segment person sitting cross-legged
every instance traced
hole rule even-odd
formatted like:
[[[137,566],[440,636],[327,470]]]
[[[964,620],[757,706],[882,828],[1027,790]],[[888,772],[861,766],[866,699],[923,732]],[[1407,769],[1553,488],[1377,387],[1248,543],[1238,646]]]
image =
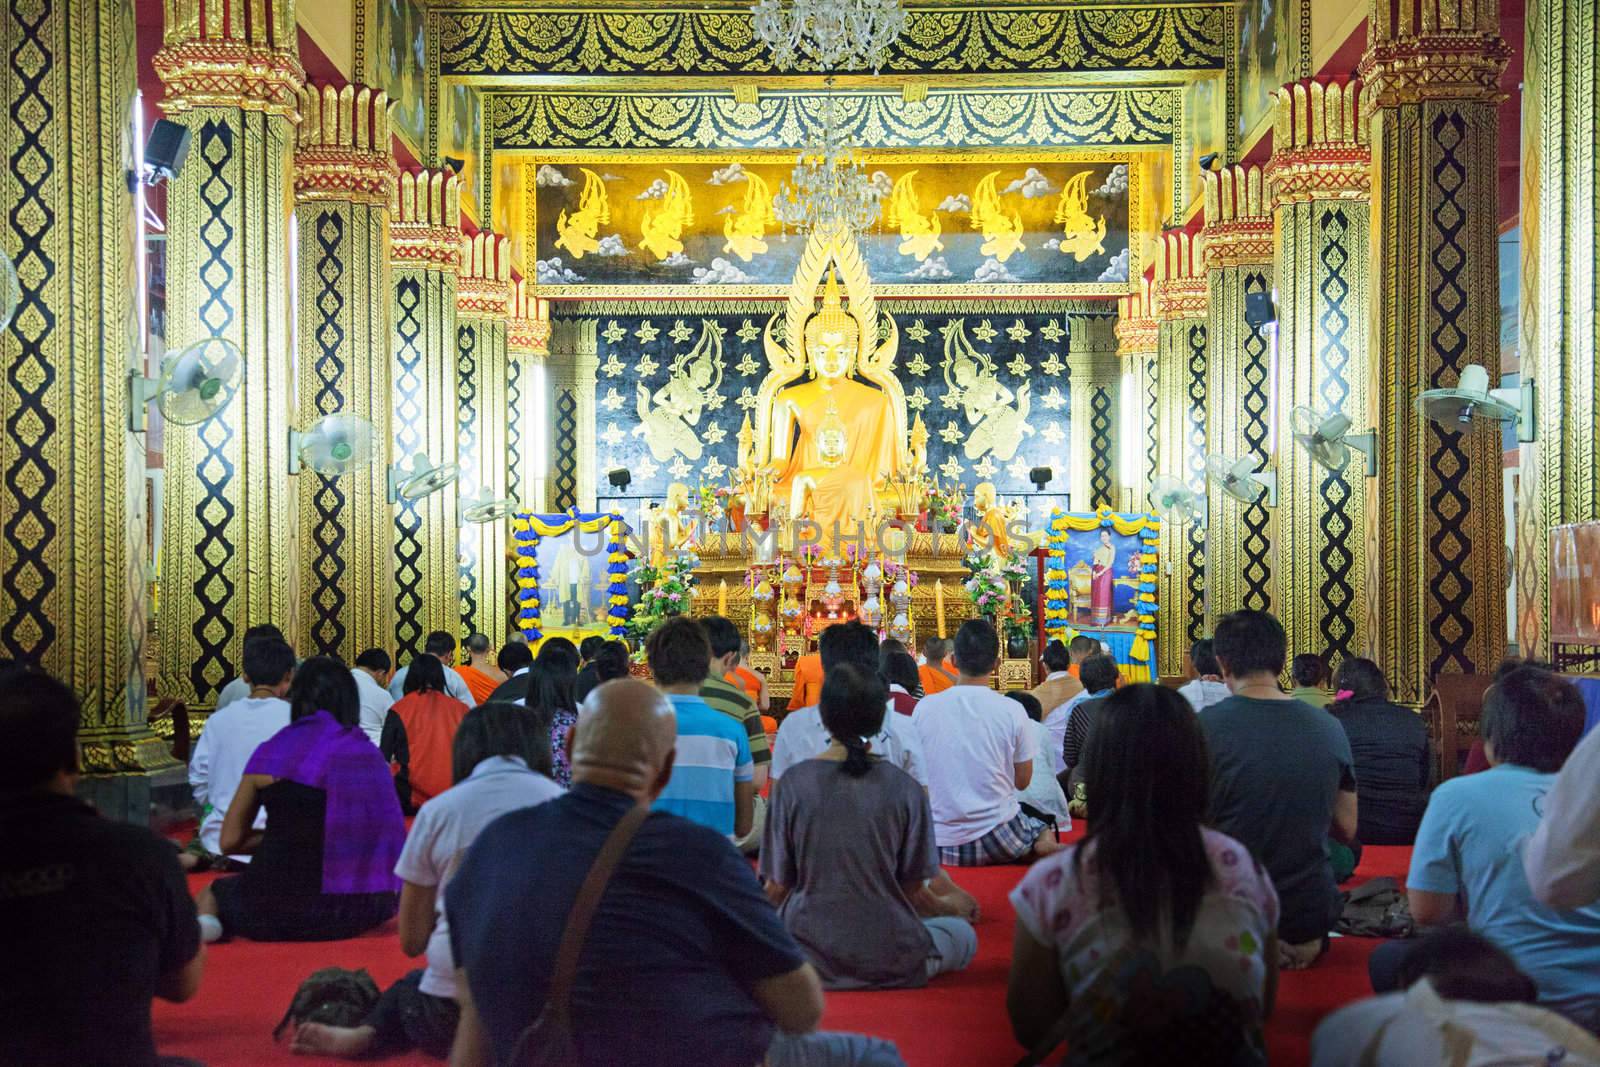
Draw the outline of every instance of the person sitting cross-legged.
[[[1061,756],[1061,770],[1058,777],[1075,813],[1086,815],[1089,808],[1082,761],[1095,729],[1104,714],[1107,699],[1115,692],[1120,675],[1116,662],[1108,655],[1096,654],[1084,660],[1079,670],[1084,692],[1067,703],[1068,714]]]
[[[1340,662],[1336,676],[1337,699],[1328,707],[1345,731],[1351,747],[1360,794],[1358,840],[1363,845],[1412,845],[1426,804],[1431,767],[1429,739],[1423,716],[1389,701],[1388,685],[1379,667],[1370,659],[1351,657]]]
[[[1051,738],[1048,727],[1043,722],[1042,706],[1036,696],[1027,691],[1014,691],[1006,694],[1007,698],[1017,702],[1027,713],[1036,736],[1035,772],[1029,785],[1018,792],[1018,800],[1024,812],[1053,824],[1058,832],[1069,832],[1072,827],[1072,817],[1067,798],[1059,777],[1061,770],[1059,763],[1060,755],[1051,752]]]
[[[580,703],[586,698],[589,692],[603,680],[598,675],[595,660],[598,653],[608,642],[606,638],[598,635],[591,635],[583,638],[579,644],[580,665],[574,681],[574,699]]]
[[[351,671],[357,685],[361,706],[361,727],[375,745],[380,743],[388,712],[395,702],[387,687],[392,668],[392,662],[387,652],[378,648],[371,648],[358,653]]]
[[[888,684],[889,697],[893,712],[910,717],[914,712],[915,707],[922,695],[920,673],[914,657],[902,647],[891,648],[886,641],[879,649],[879,673]]]
[[[1085,762],[1094,814],[1083,842],[1034,865],[1010,895],[1017,917],[1007,1003],[1014,1033],[1040,1063],[1065,1038],[1070,1065],[1266,1064],[1263,1025],[1272,1010],[1276,985],[1278,902],[1271,879],[1242,843],[1206,827],[1209,764],[1202,730],[1187,702],[1174,691],[1147,683],[1117,690],[1091,739]]]
[[[1209,638],[1202,638],[1192,643],[1187,661],[1193,678],[1177,690],[1197,713],[1228,698],[1231,694],[1221,675],[1220,667],[1216,659],[1213,641]]]
[[[1355,841],[1358,811],[1353,759],[1348,739],[1334,716],[1290,697],[1278,686],[1286,655],[1286,635],[1280,622],[1268,612],[1245,610],[1223,616],[1214,633],[1215,654],[1232,696],[1198,714],[1211,757],[1211,814],[1214,828],[1242,842],[1270,873],[1280,899],[1279,941],[1284,969],[1308,968],[1327,949],[1329,932],[1342,909],[1327,842],[1329,838],[1347,845]]]
[[[225,684],[218,694],[212,715],[236,701],[250,696],[254,687],[246,675],[242,674]],[[248,627],[243,636],[243,644],[248,645],[251,641],[259,639],[271,639],[288,644],[285,636],[279,628],[269,622]]]
[[[388,765],[359,727],[359,696],[349,670],[333,657],[318,656],[303,662],[289,691],[291,722],[254,751],[224,821],[220,844],[229,853],[250,853],[254,858],[242,875],[219,879],[203,889],[196,900],[202,934],[207,942],[234,935],[262,941],[317,941],[350,938],[378,926],[395,914],[399,884],[392,871],[404,843],[405,825]],[[251,828],[263,806],[269,815],[265,831]]]
[[[955,653],[959,684],[921,699],[912,720],[920,738],[941,861],[948,866],[971,866],[1014,862],[1051,855],[1062,847],[1046,823],[1022,812],[1016,794],[1031,783],[1038,735],[1022,706],[989,688],[988,679],[999,659],[999,640],[992,624],[982,618],[967,621],[956,634]]]
[[[401,947],[410,958],[426,952],[427,968],[412,971],[389,988],[362,1023],[352,1028],[303,1022],[294,1035],[295,1052],[356,1058],[389,1055],[416,1048],[438,1058],[448,1056],[459,1017],[454,966],[444,908],[444,891],[462,855],[487,825],[508,812],[532,807],[561,795],[563,790],[550,779],[550,751],[547,733],[537,718],[512,704],[485,704],[466,714],[455,736],[452,759],[454,786],[422,805],[394,871],[402,880],[398,922]]]
[[[414,657],[411,663],[396,670],[389,683],[390,694],[398,702],[405,694],[405,682],[412,665],[424,657],[431,657],[440,663],[446,670],[444,690],[449,696],[471,707],[475,699],[464,678],[452,668],[457,645],[456,637],[448,631],[433,631],[426,636],[422,656]]]
[[[1316,707],[1328,707],[1331,697],[1326,687],[1328,672],[1325,660],[1319,655],[1308,653],[1295,655],[1289,668],[1294,687],[1290,693],[1293,698]]]
[[[403,809],[408,814],[414,813],[423,803],[449,789],[451,752],[455,732],[469,707],[445,693],[447,675],[456,676],[432,657],[423,656],[413,663],[406,679],[404,695],[388,710],[378,748],[393,769],[395,788]]]
[[[152,1035],[151,998],[183,1003],[199,992],[205,961],[193,905],[174,848],[147,829],[104,818],[74,796],[79,780],[79,701],[64,684],[32,668],[0,666],[0,885],[0,940],[7,964],[0,971],[0,1063],[22,1067],[71,1067],[107,1065],[150,1067],[192,1063],[158,1056]]]
[[[526,697],[528,682],[527,674],[534,661],[533,653],[524,641],[513,641],[504,646],[497,655],[497,666],[508,679],[499,685],[489,696],[488,703],[523,703]]]
[[[195,744],[187,771],[193,797],[205,809],[196,838],[185,854],[197,858],[196,866],[233,866],[250,861],[248,856],[223,857],[221,842],[222,824],[255,749],[290,723],[290,704],[284,699],[294,678],[295,660],[291,647],[280,638],[259,635],[244,642],[243,667],[250,684],[246,696],[212,713]],[[255,828],[265,828],[264,813]]]
[[[1544,669],[1520,666],[1499,679],[1485,694],[1480,723],[1491,768],[1479,774],[1454,777],[1434,789],[1418,830],[1406,883],[1411,915],[1420,926],[1437,926],[1460,920],[1504,950],[1538,986],[1540,1004],[1592,1031],[1600,1033],[1600,903],[1559,911],[1538,902],[1526,878],[1521,854],[1540,825],[1548,791],[1580,738],[1586,714],[1582,696],[1570,682]],[[1388,942],[1369,957],[1369,971],[1375,992],[1392,991],[1411,942]]]
[[[601,890],[578,952],[567,1001],[577,1067],[754,1067],[896,1067],[904,1062],[889,1042],[852,1035],[812,1033],[824,1009],[819,979],[765,897],[749,865],[722,833],[651,805],[674,777],[677,734],[672,699],[644,683],[628,679],[603,683],[584,701],[572,741],[573,788],[560,798],[499,817],[478,836],[450,884],[445,903],[462,1012],[451,1062],[456,1067],[511,1063],[520,1038],[549,1001],[556,958],[582,885],[619,824],[624,835],[618,860]],[[665,636],[676,645],[690,634],[681,625]]]
[[[492,644],[486,635],[474,632],[466,639],[465,648],[469,657],[469,663],[452,668],[466,684],[471,694],[471,705],[481,704],[487,701],[495,689],[507,680],[506,674],[500,670],[495,657],[491,656]]]
[[[754,809],[754,765],[745,728],[726,715],[711,708],[700,695],[711,661],[711,646],[702,625],[685,615],[666,619],[650,633],[646,645],[648,663],[657,687],[666,695],[676,714],[677,740],[674,775],[656,799],[656,807],[698,822],[739,841],[751,833]]]
[[[952,911],[952,902],[935,894],[928,885],[941,874],[927,794],[913,778],[872,752],[869,739],[882,731],[888,691],[879,678],[849,663],[827,671],[819,711],[833,741],[824,753],[791,767],[774,790],[760,856],[768,895],[828,989],[916,988],[939,974],[964,969],[975,954],[977,941],[970,923]]]
[[[1048,673],[1042,683],[1030,691],[1041,707],[1043,722],[1050,733],[1055,760],[1059,762],[1063,750],[1067,721],[1070,711],[1065,705],[1083,691],[1083,683],[1069,672],[1072,660],[1066,644],[1059,640],[1051,640],[1041,654],[1041,663]]]

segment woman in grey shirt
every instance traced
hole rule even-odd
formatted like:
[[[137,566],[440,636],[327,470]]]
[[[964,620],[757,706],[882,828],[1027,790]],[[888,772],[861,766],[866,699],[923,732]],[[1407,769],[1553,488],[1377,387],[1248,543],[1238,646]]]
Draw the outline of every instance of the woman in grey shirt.
[[[976,936],[968,920],[958,917],[961,899],[935,893],[927,884],[941,875],[927,794],[908,773],[870,753],[866,739],[882,732],[888,696],[881,678],[847,663],[826,674],[819,711],[832,740],[826,753],[793,766],[773,788],[761,853],[761,869],[768,895],[828,989],[910,988],[923,986],[932,976],[966,968],[976,951]]]

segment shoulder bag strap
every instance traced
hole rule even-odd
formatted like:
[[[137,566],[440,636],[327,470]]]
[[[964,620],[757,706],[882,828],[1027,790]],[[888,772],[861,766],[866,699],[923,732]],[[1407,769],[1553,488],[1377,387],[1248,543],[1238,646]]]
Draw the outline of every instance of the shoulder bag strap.
[[[650,812],[649,806],[641,803],[632,808],[611,831],[581,886],[567,919],[547,996],[547,1010],[564,1024],[568,1023],[571,992],[582,948],[595,911],[616,867],[638,829]]]

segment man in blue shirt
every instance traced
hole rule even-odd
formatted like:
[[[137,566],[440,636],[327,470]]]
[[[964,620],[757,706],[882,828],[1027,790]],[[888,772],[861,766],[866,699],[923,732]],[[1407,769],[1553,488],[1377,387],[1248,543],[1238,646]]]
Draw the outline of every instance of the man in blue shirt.
[[[672,778],[654,804],[655,809],[675,813],[739,841],[751,832],[754,809],[754,765],[745,728],[727,715],[714,710],[699,694],[709,672],[712,648],[702,625],[685,615],[666,619],[651,633],[646,643],[647,658],[656,686],[670,701],[677,715],[677,739]]]
[[[1434,926],[1460,920],[1502,948],[1537,985],[1541,1003],[1593,1031],[1600,1025],[1600,905],[1559,912],[1538,903],[1527,881],[1521,855],[1542,817],[1546,793],[1582,733],[1585,706],[1575,686],[1546,670],[1523,666],[1507,673],[1485,696],[1481,726],[1490,770],[1445,781],[1433,792],[1417,835],[1407,882],[1409,909],[1419,925]],[[1389,943],[1375,952],[1369,964],[1375,990],[1389,992],[1408,943]]]
[[[723,836],[658,808],[639,826],[602,894],[581,951],[570,1000],[573,1036],[583,1067],[641,1064],[663,1067],[905,1067],[892,1043],[858,1035],[811,1033],[824,1009],[820,981],[768,902],[749,865]],[[458,964],[461,1019],[451,1063],[471,1067],[504,1061],[545,1004],[560,940],[581,884],[613,827],[633,808],[658,798],[674,774],[674,712],[668,700],[646,684],[625,678],[600,685],[584,704],[572,739],[572,790],[544,804],[508,814],[489,825],[474,843],[450,885],[446,906],[453,955]]]

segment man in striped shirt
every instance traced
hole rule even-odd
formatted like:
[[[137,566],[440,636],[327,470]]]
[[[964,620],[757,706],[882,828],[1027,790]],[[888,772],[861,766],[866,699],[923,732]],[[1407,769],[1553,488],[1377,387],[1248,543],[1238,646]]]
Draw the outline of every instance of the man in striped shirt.
[[[709,641],[711,653],[710,671],[698,694],[713,709],[730,717],[745,729],[754,766],[754,810],[750,834],[734,843],[743,851],[752,854],[758,850],[764,826],[766,804],[760,793],[767,783],[771,754],[770,743],[759,710],[743,689],[725,680],[725,676],[739,663],[743,642],[734,624],[724,617],[712,616],[698,620]]]
[[[686,615],[666,619],[650,635],[646,644],[647,660],[656,685],[673,705],[677,718],[677,740],[670,781],[654,802],[654,807],[695,821],[739,841],[751,833],[755,795],[754,766],[747,730],[731,716],[715,710],[699,695],[710,671],[712,649],[702,625]]]

